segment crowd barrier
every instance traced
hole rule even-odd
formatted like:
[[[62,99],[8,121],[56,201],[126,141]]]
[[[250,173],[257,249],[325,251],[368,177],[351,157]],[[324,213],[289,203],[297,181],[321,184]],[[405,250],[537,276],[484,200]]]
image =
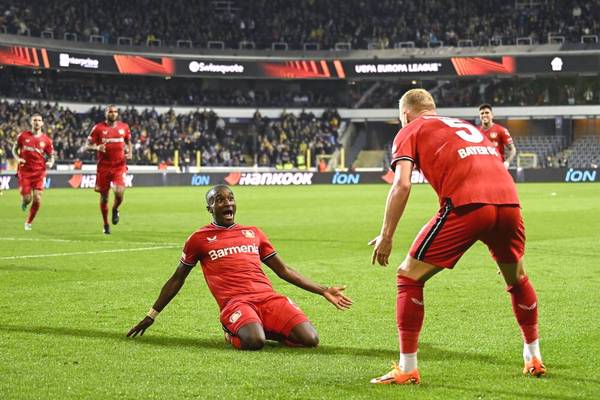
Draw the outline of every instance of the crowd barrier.
[[[207,186],[219,184],[226,184],[232,186],[301,186],[322,184],[341,185],[372,184],[391,184],[394,175],[391,171],[383,172],[327,172],[323,173],[302,171],[276,172],[234,172],[185,173],[163,172],[136,172],[128,173],[125,180],[128,187],[193,186]],[[557,168],[555,169],[541,169],[511,170],[511,174],[516,182],[600,182],[599,169],[587,169]],[[46,180],[46,189],[63,188],[90,189],[95,187],[96,175],[92,173],[71,173],[49,171]],[[0,190],[18,189],[18,182],[14,173],[0,173]],[[413,171],[412,180],[414,184],[428,182],[419,171]]]

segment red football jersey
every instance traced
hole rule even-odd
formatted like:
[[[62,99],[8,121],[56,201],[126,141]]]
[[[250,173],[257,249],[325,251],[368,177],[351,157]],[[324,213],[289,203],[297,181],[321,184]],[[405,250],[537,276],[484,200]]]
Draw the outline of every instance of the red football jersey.
[[[275,255],[276,252],[267,238],[261,230],[253,226],[243,226],[236,224],[229,227],[224,227],[211,223],[194,232],[186,241],[180,262],[189,266],[195,266],[200,261],[204,275],[209,288],[222,310],[230,299],[241,295],[245,296],[274,291],[270,281],[261,268],[261,262]]]
[[[105,152],[97,152],[98,167],[119,167],[126,164],[125,151],[125,143],[130,141],[131,135],[129,125],[118,120],[113,128],[105,122],[100,122],[93,127],[88,138],[92,143],[98,145],[105,144]]]
[[[413,121],[399,131],[394,140],[392,152],[392,170],[399,160],[411,160],[432,186],[438,195],[442,206],[448,198],[455,207],[467,204],[479,203],[488,204],[519,204],[516,188],[511,176],[504,167],[500,156],[497,150],[476,127],[462,120],[438,116],[423,116]]]
[[[479,126],[479,130],[492,142],[499,152],[503,161],[505,158],[505,146],[513,143],[512,137],[507,129],[499,124],[493,123],[489,129],[485,129],[483,126]]]
[[[42,133],[41,135],[37,137],[30,131],[22,131],[17,138],[17,146],[19,153],[19,157],[24,159],[26,162],[18,167],[20,171],[29,172],[44,172],[46,169],[46,162],[45,155],[49,156],[54,152],[52,141],[47,135]]]

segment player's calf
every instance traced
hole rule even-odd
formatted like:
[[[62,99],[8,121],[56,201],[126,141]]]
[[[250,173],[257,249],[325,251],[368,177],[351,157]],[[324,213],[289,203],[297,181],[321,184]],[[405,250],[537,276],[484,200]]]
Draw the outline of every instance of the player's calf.
[[[120,218],[119,211],[113,207],[111,217],[112,223],[113,225],[117,225],[119,222]]]
[[[27,208],[32,201],[33,198],[31,194],[27,194],[22,196],[22,200],[21,207],[22,211],[26,211],[27,209]]]

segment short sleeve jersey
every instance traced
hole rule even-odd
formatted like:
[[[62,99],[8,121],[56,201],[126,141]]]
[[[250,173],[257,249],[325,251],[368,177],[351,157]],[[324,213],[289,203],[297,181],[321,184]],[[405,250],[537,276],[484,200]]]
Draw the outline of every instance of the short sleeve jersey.
[[[401,160],[410,160],[420,170],[436,192],[442,206],[449,199],[455,207],[468,204],[480,203],[485,204],[519,204],[516,188],[511,176],[504,167],[499,153],[489,140],[474,126],[462,120],[437,116],[422,116],[401,129],[396,136],[393,143],[391,167],[394,171],[397,162]]]
[[[118,120],[114,127],[109,125],[104,122],[100,122],[93,127],[88,138],[95,145],[105,144],[105,152],[97,152],[98,167],[121,167],[126,164],[125,151],[125,144],[130,141],[131,135],[129,125]]]
[[[483,126],[479,126],[479,130],[483,133],[486,138],[492,142],[492,143],[497,149],[501,156],[502,160],[506,159],[505,158],[505,146],[513,143],[512,137],[507,129],[501,125],[494,123],[489,129],[485,129]]]
[[[46,156],[50,157],[54,150],[52,141],[46,134],[42,134],[36,137],[31,131],[22,131],[17,138],[17,148],[19,152],[19,157],[24,159],[26,163],[19,165],[19,171],[26,172],[46,172]]]
[[[270,281],[261,267],[261,263],[277,253],[263,232],[256,227],[235,224],[229,227],[224,227],[211,223],[194,232],[186,241],[180,262],[189,266],[195,266],[199,260],[209,288],[221,309],[234,297],[245,296],[274,291]]]

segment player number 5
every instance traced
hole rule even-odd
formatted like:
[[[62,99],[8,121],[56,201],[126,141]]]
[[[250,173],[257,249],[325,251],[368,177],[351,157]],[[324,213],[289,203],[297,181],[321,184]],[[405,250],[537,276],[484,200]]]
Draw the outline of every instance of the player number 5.
[[[440,121],[453,128],[459,128],[461,129],[454,132],[462,139],[469,142],[474,143],[479,143],[483,141],[483,136],[479,130],[473,126],[457,119],[445,117],[437,117]]]

